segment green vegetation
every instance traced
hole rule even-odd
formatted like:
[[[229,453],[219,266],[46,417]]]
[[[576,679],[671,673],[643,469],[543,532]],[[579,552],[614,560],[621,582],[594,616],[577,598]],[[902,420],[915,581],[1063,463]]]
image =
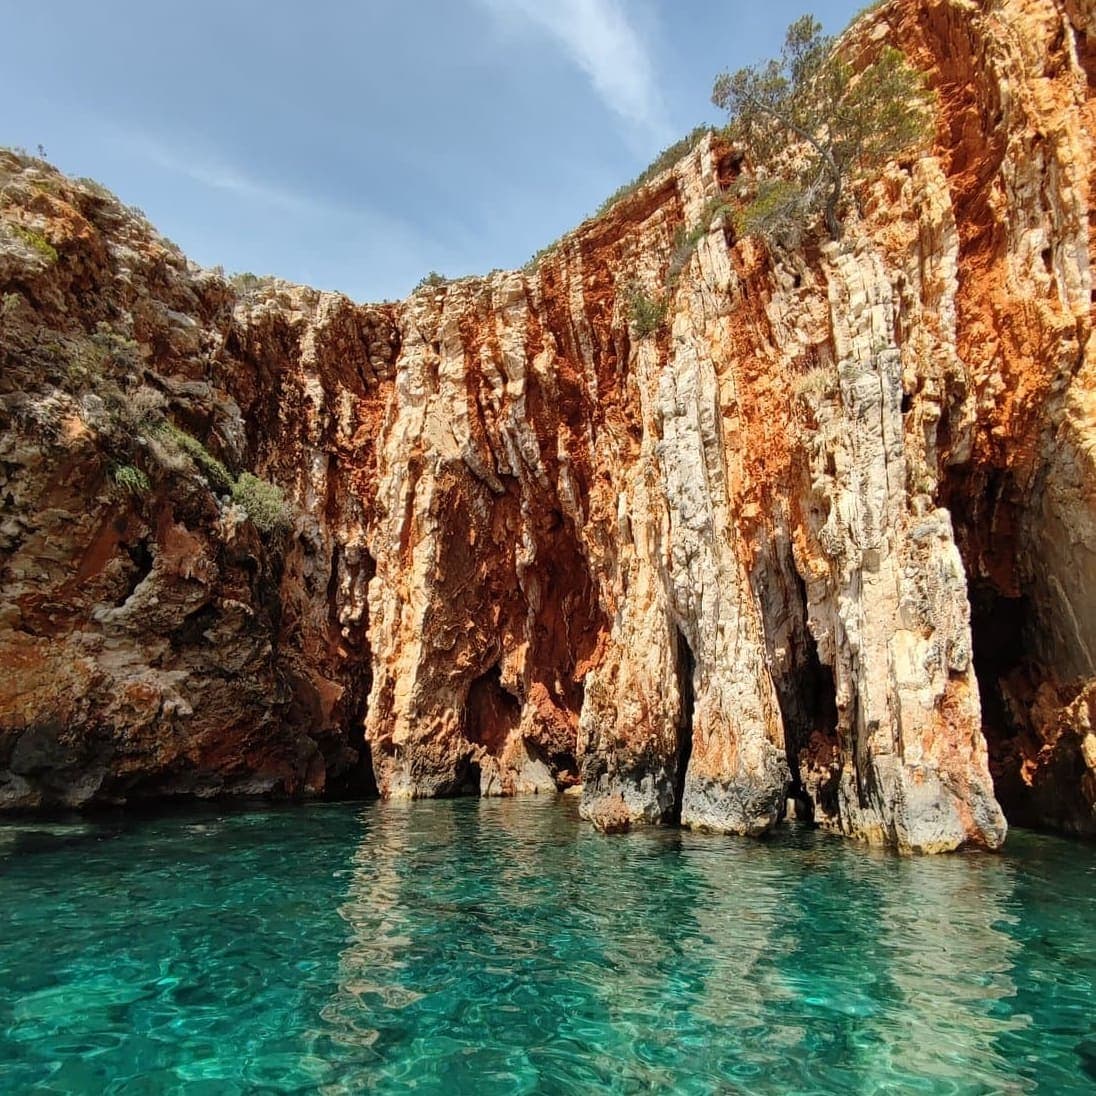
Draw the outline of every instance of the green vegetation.
[[[163,420],[155,431],[167,448],[166,461],[171,467],[175,453],[185,454],[201,472],[215,493],[228,496],[245,511],[252,522],[261,532],[268,533],[287,527],[290,522],[290,511],[281,489],[272,483],[245,471],[237,477],[197,439],[168,420]]]
[[[17,224],[9,224],[8,227],[17,238],[52,264],[58,260],[58,253],[51,243],[42,234]]]
[[[797,243],[807,215],[803,208],[803,190],[796,183],[780,178],[758,180],[754,188],[752,200],[734,212],[733,217],[736,232],[741,236],[756,235],[792,246]]]
[[[801,226],[820,212],[832,240],[841,239],[844,189],[848,181],[882,166],[890,157],[926,138],[929,122],[929,100],[920,75],[911,68],[900,51],[884,45],[872,63],[858,73],[837,53],[835,39],[821,34],[821,25],[807,14],[789,26],[781,59],[718,76],[713,87],[713,103],[729,112],[728,136],[743,147],[762,181],[740,218],[742,227],[778,237],[785,226]]]
[[[231,493],[235,485],[234,478],[225,465],[210,453],[202,443],[170,421],[164,420],[161,429],[163,434],[168,441],[192,459],[214,490],[223,494]]]
[[[425,288],[436,288],[444,286],[448,284],[450,280],[436,271],[431,271],[415,285],[413,292],[417,292]]]
[[[241,294],[248,295],[254,293],[270,280],[268,277],[260,276],[248,271],[233,274],[227,281]]]
[[[98,199],[105,202],[110,201],[116,201],[115,196],[103,185],[96,180],[89,177],[78,177],[74,181],[79,188],[88,192]]]
[[[625,289],[625,302],[632,327],[636,335],[642,338],[654,333],[662,327],[666,318],[668,306],[668,297],[664,294],[656,299],[649,296],[635,283],[630,283]]]
[[[91,343],[100,353],[104,364],[110,364],[130,370],[138,370],[142,364],[139,346],[135,340],[124,335],[106,323],[101,321],[96,326],[96,332],[91,337]]]
[[[703,125],[697,127],[684,137],[662,151],[651,164],[632,181],[622,186],[607,198],[596,211],[595,216],[601,216],[620,200],[636,191],[657,176],[671,167],[680,159],[695,148],[703,138],[714,131],[711,126]]]
[[[269,533],[277,529],[286,527],[289,523],[289,512],[282,492],[279,487],[248,472],[243,472],[232,488],[232,500],[242,507],[259,530]]]
[[[150,480],[146,473],[132,464],[120,464],[113,467],[111,473],[114,483],[122,490],[137,496],[146,494],[151,488]]]
[[[109,408],[120,408],[123,416],[128,397],[119,384],[118,373],[139,374],[144,366],[138,343],[113,328],[108,323],[99,321],[94,334],[87,336],[64,337],[44,329],[34,332],[33,349],[27,347],[30,356],[42,364],[44,376],[50,377],[70,390],[91,389]],[[18,294],[11,294],[15,298],[9,306],[5,298],[4,315],[13,315],[19,306]]]
[[[555,240],[550,244],[539,250],[525,263],[522,269],[524,273],[531,274],[536,270],[542,260],[555,251],[561,241]]]
[[[716,220],[732,212],[732,208],[725,195],[721,194],[711,197],[703,208],[696,222],[689,228],[680,227],[676,233],[674,245],[667,273],[667,290],[672,290],[676,285],[678,278],[702,239],[709,233]]]

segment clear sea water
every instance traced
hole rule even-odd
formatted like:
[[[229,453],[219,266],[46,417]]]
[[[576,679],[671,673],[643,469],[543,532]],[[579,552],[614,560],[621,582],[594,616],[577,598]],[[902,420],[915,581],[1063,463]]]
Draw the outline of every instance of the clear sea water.
[[[1004,854],[902,859],[795,827],[764,842],[666,831],[602,837],[577,820],[573,802],[467,800],[405,804],[333,804],[290,808],[196,809],[163,817],[0,824],[0,1093],[436,1092],[455,1093],[1091,1093],[1096,1091],[1096,847],[1014,831]]]

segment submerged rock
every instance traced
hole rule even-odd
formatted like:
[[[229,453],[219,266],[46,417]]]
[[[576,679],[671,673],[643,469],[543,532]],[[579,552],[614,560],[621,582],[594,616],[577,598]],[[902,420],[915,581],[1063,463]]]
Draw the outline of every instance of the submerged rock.
[[[801,251],[769,250],[716,216],[686,256],[677,245],[740,171],[740,158],[712,135],[668,171],[571,233],[528,269],[424,287],[399,305],[369,306],[271,279],[226,279],[191,265],[145,221],[89,182],[68,180],[41,162],[4,154],[0,403],[0,808],[79,804],[173,795],[362,793],[407,797],[552,791],[582,782],[581,813],[605,830],[652,822],[758,835],[781,820],[789,794],[822,826],[912,852],[1001,845],[1007,827],[997,797],[1021,820],[1096,833],[1096,758],[1091,715],[1096,644],[1096,372],[1090,348],[1092,4],[1007,0],[988,11],[960,0],[898,1],[868,13],[847,39],[853,55],[892,40],[927,72],[939,112],[932,154],[896,163],[857,191],[840,245],[808,236]],[[629,299],[662,294],[673,262],[663,325],[642,334],[630,320]],[[244,472],[280,487],[281,497],[240,491]]]

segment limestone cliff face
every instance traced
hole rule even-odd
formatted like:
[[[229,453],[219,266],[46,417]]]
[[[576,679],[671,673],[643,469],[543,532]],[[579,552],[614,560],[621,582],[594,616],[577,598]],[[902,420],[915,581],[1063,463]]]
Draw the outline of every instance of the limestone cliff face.
[[[0,804],[13,807],[253,790],[302,794],[377,788],[387,796],[548,792],[581,782],[583,814],[603,823],[679,821],[693,827],[759,834],[780,821],[789,795],[834,830],[912,851],[1001,844],[1005,816],[1093,833],[1096,797],[1095,372],[1087,341],[1092,298],[1089,227],[1095,6],[1012,0],[994,6],[939,0],[877,9],[848,40],[854,54],[892,40],[929,73],[939,107],[934,153],[898,163],[857,191],[840,244],[810,237],[798,252],[771,251],[715,218],[692,251],[676,246],[743,167],[732,150],[710,137],[670,171],[565,238],[531,269],[422,289],[401,305],[372,307],[278,282],[238,287],[192,265],[129,210],[35,162],[3,159],[0,523]],[[278,483],[289,498],[290,529],[261,529],[211,470],[210,458]],[[664,324],[644,336],[630,321],[630,296],[659,297],[674,264]],[[147,490],[131,491],[122,468],[147,474]]]

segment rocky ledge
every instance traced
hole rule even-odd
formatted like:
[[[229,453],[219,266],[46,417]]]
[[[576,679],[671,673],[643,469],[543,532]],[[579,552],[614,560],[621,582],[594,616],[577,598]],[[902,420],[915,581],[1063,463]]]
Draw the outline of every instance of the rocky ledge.
[[[732,150],[709,135],[675,166],[557,243],[525,270],[426,286],[400,304],[371,306],[271,279],[234,278],[199,268],[102,188],[18,153],[0,156],[0,808],[29,809],[227,794],[428,796],[552,792],[581,784],[583,815],[611,829],[656,822],[759,835],[794,808],[832,830],[910,851],[1000,845],[1011,820],[1096,833],[1096,358],[1090,349],[1096,5],[1086,0],[897,0],[864,16],[849,41],[865,55],[889,40],[928,73],[937,112],[933,152],[895,164],[858,190],[841,243],[810,235],[798,250],[768,248],[707,213],[743,167]],[[638,330],[628,302],[672,284],[663,321]]]

